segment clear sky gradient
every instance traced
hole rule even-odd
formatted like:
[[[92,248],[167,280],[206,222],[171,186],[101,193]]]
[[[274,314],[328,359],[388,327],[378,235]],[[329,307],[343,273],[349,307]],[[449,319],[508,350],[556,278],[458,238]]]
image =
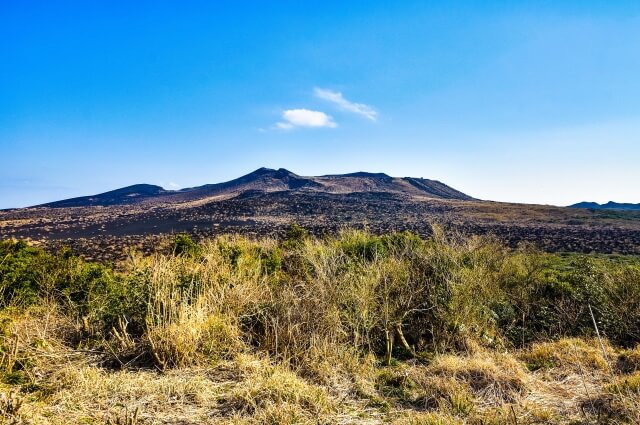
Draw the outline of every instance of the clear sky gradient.
[[[475,197],[492,200],[565,205],[580,201],[640,202],[640,1],[484,1],[480,2],[374,1],[154,1],[54,2],[0,1],[0,208],[25,206],[75,196],[92,194],[136,183],[158,184],[171,189],[229,180],[263,166],[288,169],[304,176],[364,171],[438,179]]]

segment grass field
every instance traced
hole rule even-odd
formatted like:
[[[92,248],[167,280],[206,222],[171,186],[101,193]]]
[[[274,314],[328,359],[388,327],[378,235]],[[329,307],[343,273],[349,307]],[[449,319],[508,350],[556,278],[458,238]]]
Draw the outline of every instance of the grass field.
[[[428,240],[405,232],[379,236],[352,230],[319,240],[295,226],[281,239],[253,239],[230,235],[195,243],[185,235],[176,238],[169,253],[144,256],[132,250],[127,261],[114,265],[87,262],[64,250],[54,254],[12,239],[0,243],[0,331],[1,355],[0,415],[6,423],[60,424],[335,423],[372,423],[425,424],[640,423],[640,257],[542,253],[526,245],[513,250],[487,237],[464,237],[435,228]]]

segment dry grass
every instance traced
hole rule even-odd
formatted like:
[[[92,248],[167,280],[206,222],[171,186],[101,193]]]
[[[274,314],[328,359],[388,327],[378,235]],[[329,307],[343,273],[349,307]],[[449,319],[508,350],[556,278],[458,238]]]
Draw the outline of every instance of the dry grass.
[[[416,252],[405,251],[380,257],[375,239],[358,232],[345,232],[338,241],[301,240],[284,254],[275,241],[225,237],[203,243],[197,255],[133,257],[127,271],[138,278],[143,299],[137,331],[129,329],[125,316],[108,332],[96,332],[97,323],[64,311],[64,305],[43,302],[40,306],[24,309],[5,309],[0,313],[1,423],[60,424],[289,424],[345,424],[349,423],[440,424],[640,423],[640,347],[624,350],[605,343],[606,357],[596,340],[571,338],[535,343],[518,351],[508,351],[482,302],[495,298],[492,270],[498,270],[502,254],[478,239],[449,241],[440,233]],[[275,266],[283,256],[289,255],[286,272]],[[434,343],[421,343],[421,337],[430,333]]]
[[[391,423],[394,425],[463,425],[464,421],[461,419],[451,415],[434,412],[414,412],[410,411],[408,412],[404,412]]]
[[[599,373],[608,372],[611,366],[605,358],[601,349],[596,340],[587,340],[572,338],[568,338],[553,342],[536,343],[519,355],[520,360],[524,361],[530,370],[535,371],[539,369],[566,372],[579,372],[581,368],[593,373]],[[605,344],[605,348],[608,354],[608,358],[614,358],[617,356],[611,346]]]
[[[398,408],[422,411],[430,411],[433,415],[426,415],[426,423],[439,423],[441,415],[471,420],[479,416],[484,417],[491,409],[520,402],[528,390],[529,379],[525,369],[511,355],[486,352],[479,352],[468,355],[447,355],[436,357],[431,364],[426,366],[401,364],[381,371],[378,379],[380,392]],[[411,422],[418,420],[410,415],[398,420]]]
[[[480,400],[482,405],[489,406],[513,402],[526,392],[527,388],[525,374],[523,368],[513,357],[505,354],[483,352],[470,356],[460,356],[448,355],[437,358],[429,368],[429,371],[437,376],[451,377],[458,382],[462,382],[467,385],[476,398]]]
[[[354,352],[309,354],[316,367],[293,370],[283,362],[254,354],[238,352],[202,366],[180,366],[163,371],[138,369],[111,370],[100,367],[92,354],[71,348],[64,338],[74,329],[53,310],[35,309],[4,323],[11,330],[6,338],[20,341],[15,358],[29,370],[25,381],[3,384],[0,390],[0,415],[6,423],[59,424],[77,423],[96,424],[166,424],[225,423],[250,424],[327,423],[462,424],[510,424],[560,423],[603,420],[613,423],[633,423],[638,420],[640,374],[612,375],[603,360],[596,342],[573,339],[535,345],[513,355],[484,349],[461,355],[447,354],[434,357],[430,363],[402,362],[389,367],[379,366],[374,358],[360,357]],[[608,347],[612,360],[629,359],[629,352]],[[532,373],[527,367],[534,360],[546,364]]]
[[[631,373],[636,371],[640,371],[640,343],[633,349],[624,350],[620,355],[617,362],[616,366],[621,372],[626,373]]]

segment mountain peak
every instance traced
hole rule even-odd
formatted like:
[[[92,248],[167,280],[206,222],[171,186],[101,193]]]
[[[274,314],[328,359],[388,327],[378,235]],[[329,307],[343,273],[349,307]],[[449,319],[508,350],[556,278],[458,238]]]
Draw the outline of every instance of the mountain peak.
[[[97,195],[65,200],[44,205],[50,207],[125,205],[143,202],[153,202],[158,204],[202,200],[221,195],[233,196],[246,192],[259,192],[300,191],[308,193],[340,194],[373,192],[444,199],[471,200],[474,199],[438,181],[433,180],[409,178],[395,178],[383,173],[373,173],[361,171],[345,174],[327,175],[315,177],[298,175],[284,168],[277,169],[262,167],[230,181],[182,189],[178,191],[166,190],[159,186],[144,184],[134,185]]]
[[[375,173],[360,171],[356,172],[339,175],[337,176],[348,177],[359,177],[364,178],[385,179],[389,179],[393,178],[385,173]]]
[[[275,169],[264,167],[260,167],[254,171],[244,176],[244,177],[248,177],[253,176],[251,177],[271,176],[277,178],[282,178],[288,176],[296,176],[296,174],[284,168]]]

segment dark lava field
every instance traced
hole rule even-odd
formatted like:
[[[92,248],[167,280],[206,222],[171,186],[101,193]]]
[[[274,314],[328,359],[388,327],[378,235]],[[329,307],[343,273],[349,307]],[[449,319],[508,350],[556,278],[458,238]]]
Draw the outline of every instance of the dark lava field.
[[[111,261],[124,259],[132,248],[147,253],[160,249],[177,233],[186,232],[198,239],[227,233],[236,233],[252,236],[281,237],[293,222],[318,235],[332,233],[348,228],[366,229],[375,233],[407,230],[423,235],[429,235],[433,223],[440,224],[451,231],[482,235],[491,234],[512,246],[527,242],[547,251],[617,254],[640,254],[640,211],[597,210],[465,200],[429,198],[399,193],[373,192],[332,193],[283,190],[275,191],[248,190],[214,199],[168,203],[146,202],[122,205],[53,208],[41,207],[0,211],[0,239],[11,238],[25,239],[52,249],[67,245],[75,252],[89,259]]]

